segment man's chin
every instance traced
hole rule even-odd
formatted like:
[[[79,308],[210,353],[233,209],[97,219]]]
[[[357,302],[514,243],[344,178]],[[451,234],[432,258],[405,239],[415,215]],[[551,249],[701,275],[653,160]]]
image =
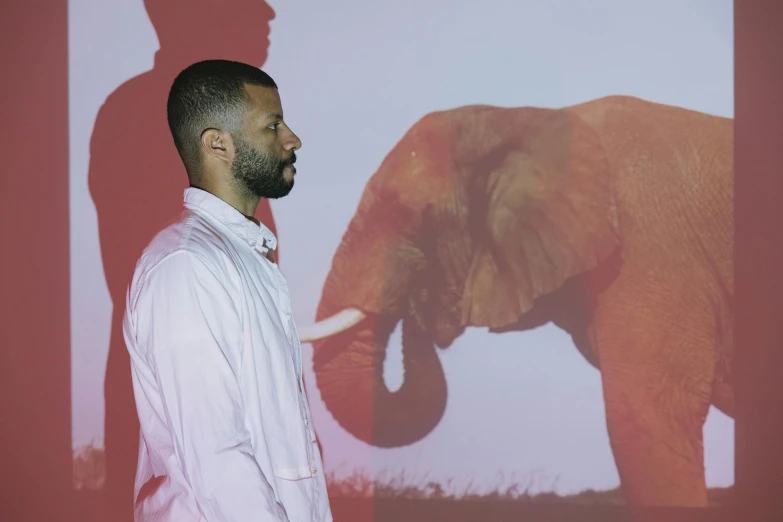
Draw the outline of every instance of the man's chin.
[[[260,196],[268,199],[278,199],[282,198],[286,196],[290,193],[293,188],[294,184],[294,180],[291,180],[287,187],[284,189],[282,188],[279,190],[269,194]]]

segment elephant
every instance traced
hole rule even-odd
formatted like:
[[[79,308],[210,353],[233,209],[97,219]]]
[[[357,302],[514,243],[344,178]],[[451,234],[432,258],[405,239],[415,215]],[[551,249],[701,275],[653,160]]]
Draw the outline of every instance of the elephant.
[[[312,327],[304,328],[303,340],[313,342],[313,364],[320,395],[336,421],[356,438],[378,447],[399,447],[421,440],[439,423],[446,406],[447,384],[437,351],[447,349],[467,327],[485,328],[494,333],[525,330],[551,322],[570,334],[579,352],[600,371],[610,443],[626,502],[632,505],[707,506],[702,429],[711,404],[733,418],[733,119],[618,94],[562,108],[469,106],[429,113],[416,122],[387,155],[369,181],[332,260]],[[383,381],[383,365],[389,336],[402,321],[404,381],[400,389],[390,393]]]

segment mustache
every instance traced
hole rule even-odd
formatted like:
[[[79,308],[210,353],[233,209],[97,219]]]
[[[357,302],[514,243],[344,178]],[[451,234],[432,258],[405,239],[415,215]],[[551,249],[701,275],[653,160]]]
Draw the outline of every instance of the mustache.
[[[292,152],[291,157],[286,160],[285,159],[284,166],[286,166],[293,165],[297,160],[296,154]]]

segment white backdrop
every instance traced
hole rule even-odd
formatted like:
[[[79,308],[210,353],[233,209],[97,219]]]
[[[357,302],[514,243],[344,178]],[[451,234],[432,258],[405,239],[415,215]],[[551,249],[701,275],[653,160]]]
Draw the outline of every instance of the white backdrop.
[[[277,0],[271,3],[277,14],[271,26],[269,58],[263,68],[279,83],[287,122],[302,139],[296,187],[289,197],[272,204],[283,249],[282,266],[289,280],[297,323],[311,323],[332,257],[366,183],[383,158],[415,121],[430,111],[477,103],[510,106],[560,107],[612,94],[625,94],[733,118],[733,8],[731,0],[582,1],[486,0],[477,1],[401,0],[390,2]],[[516,481],[563,494],[616,487],[619,481],[608,442],[599,373],[584,360],[565,333],[549,324],[531,332],[494,335],[471,329],[440,355],[448,382],[448,406],[442,421],[430,435],[414,445],[397,449],[373,449],[344,432],[322,405],[311,369],[311,346],[303,347],[308,391],[328,471],[340,477],[356,473],[396,475],[404,471],[409,481],[452,480],[456,487],[471,482],[477,491]],[[92,441],[103,445],[103,384],[111,318],[111,303],[103,275],[95,210],[87,186],[90,136],[98,109],[115,87],[152,67],[158,40],[140,0],[72,0],[69,4],[73,430],[74,448]],[[713,409],[704,428],[708,486],[728,486],[734,481],[734,421]],[[400,337],[395,338],[387,360],[384,377],[392,390],[401,385]]]

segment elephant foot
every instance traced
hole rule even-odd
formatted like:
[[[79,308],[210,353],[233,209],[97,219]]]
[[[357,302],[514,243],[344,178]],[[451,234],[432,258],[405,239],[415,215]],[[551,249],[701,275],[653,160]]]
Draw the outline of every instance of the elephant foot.
[[[591,337],[598,349],[609,436],[621,482],[628,503],[633,505],[699,507],[708,506],[704,464],[703,426],[712,400],[716,354],[710,314],[693,312],[710,309],[699,302],[689,303],[680,296],[692,312],[685,316],[672,307],[652,314],[657,309],[639,298],[642,293],[637,292],[627,296],[617,296],[600,311],[599,322],[594,323]],[[621,305],[634,302],[634,308]],[[666,302],[679,302],[673,297]]]
[[[626,499],[631,505],[701,507],[708,505],[704,465],[703,426],[709,407],[709,390],[696,394],[693,390],[685,391],[664,379],[659,382],[654,371],[645,378],[627,368],[623,370],[614,365],[601,365],[609,436]]]

